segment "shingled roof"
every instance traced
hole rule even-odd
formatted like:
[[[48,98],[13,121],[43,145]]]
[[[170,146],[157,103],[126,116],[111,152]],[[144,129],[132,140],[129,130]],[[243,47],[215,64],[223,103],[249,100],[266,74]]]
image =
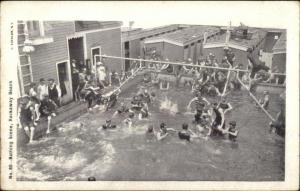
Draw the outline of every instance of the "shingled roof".
[[[194,42],[204,38],[204,33],[207,32],[207,36],[210,36],[219,32],[221,30],[217,27],[209,26],[191,26],[184,29],[169,33],[157,37],[149,38],[148,40],[149,42],[154,41],[160,41],[167,40],[171,41],[184,45]],[[147,43],[147,42],[148,41],[144,42]]]
[[[241,46],[250,48],[251,47],[255,46],[261,42],[263,40],[267,33],[268,32],[262,29],[252,28],[248,28],[249,30],[248,32],[252,34],[251,38],[249,39],[239,39],[241,38],[236,39],[230,38],[229,43],[233,43]],[[225,43],[226,37],[226,33],[224,33],[224,34],[216,36],[216,37],[208,39],[207,41],[208,45],[210,43]]]
[[[286,31],[283,31],[278,40],[275,44],[272,50],[274,51],[272,52],[285,52],[286,50]]]

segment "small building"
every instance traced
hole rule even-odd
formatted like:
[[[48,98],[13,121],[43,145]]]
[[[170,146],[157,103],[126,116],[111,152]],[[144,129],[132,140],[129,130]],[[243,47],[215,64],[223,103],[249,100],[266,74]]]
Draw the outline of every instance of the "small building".
[[[18,72],[20,88],[20,95],[23,95],[28,92],[30,83],[33,82],[39,82],[40,77],[46,80],[49,78],[53,78],[61,87],[65,86],[66,93],[62,101],[67,102],[73,99],[72,79],[70,62],[74,59],[78,62],[95,65],[96,59],[100,58],[96,55],[105,54],[115,56],[122,56],[121,52],[121,28],[122,22],[114,21],[107,21],[103,22],[97,21],[18,21],[18,35],[19,57]],[[110,70],[122,71],[122,62],[119,60],[107,59],[108,66]]]
[[[122,29],[122,45],[123,57],[128,58],[134,58],[143,57],[143,41],[149,38],[155,37],[169,33],[182,29],[188,26],[184,25],[175,24],[173,25],[169,25],[158,27],[146,29],[142,29],[140,28],[136,29],[132,29],[128,28]],[[128,71],[130,67],[130,61],[125,59],[124,66],[125,71]]]
[[[266,30],[255,28],[247,28],[243,27],[243,29],[239,28],[235,31],[233,28],[230,33],[226,32],[226,29],[222,30],[221,35],[211,38],[207,40],[203,47],[203,53],[206,58],[210,53],[214,54],[218,62],[221,62],[224,56],[224,48],[227,47],[231,49],[235,56],[235,62],[243,65],[243,68],[247,68],[248,63],[247,58],[247,49],[250,48],[253,50],[253,54],[257,56],[253,57],[259,62],[260,54],[260,50],[264,48],[265,44],[265,39],[267,32]]]
[[[282,32],[282,33],[272,49],[272,55],[273,53],[272,62],[272,71],[278,73],[285,73],[286,71],[286,31]]]
[[[145,39],[143,43],[144,45],[144,50],[143,52],[144,56],[149,58],[154,51],[156,56],[161,60],[169,59],[167,60],[171,61],[184,61],[190,58],[195,62],[201,57],[203,56],[203,47],[204,39],[214,38],[214,36],[218,36],[220,32],[220,28],[212,26],[198,26],[189,26],[181,30],[176,31],[156,37]]]

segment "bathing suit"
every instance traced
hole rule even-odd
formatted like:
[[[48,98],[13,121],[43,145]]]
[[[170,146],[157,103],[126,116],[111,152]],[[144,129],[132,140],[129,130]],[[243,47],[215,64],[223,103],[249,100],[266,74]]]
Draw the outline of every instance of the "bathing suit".
[[[216,116],[216,117],[212,125],[212,135],[224,136],[223,135],[218,129],[217,129],[220,124],[221,126],[222,118],[221,113],[217,110],[219,109],[214,108],[213,111],[215,112]],[[222,129],[225,129],[225,120],[222,127]]]
[[[32,118],[32,113],[30,109],[30,107],[26,108],[21,108],[20,115],[20,121],[22,126],[24,127],[28,126],[32,126],[33,125]]]
[[[234,141],[235,143],[237,136],[229,134],[228,135],[229,140]],[[235,133],[237,130],[232,128],[229,128],[229,132]]]
[[[264,65],[258,64],[256,62],[251,54],[249,53],[247,56],[248,62],[251,62],[252,64],[252,68],[250,76],[251,80],[252,79],[254,78],[256,73],[261,70],[269,71],[270,68]]]
[[[129,110],[126,106],[122,106],[116,111],[120,114],[125,113],[129,111]]]
[[[189,134],[187,132],[183,131],[179,131],[178,134],[179,139],[184,140],[190,141],[190,137],[191,138]]]
[[[106,124],[102,126],[104,130],[105,129],[112,129],[116,128],[116,125],[109,124],[109,125]]]
[[[229,108],[229,105],[226,103],[220,103],[219,107],[223,109],[224,110],[225,110]]]

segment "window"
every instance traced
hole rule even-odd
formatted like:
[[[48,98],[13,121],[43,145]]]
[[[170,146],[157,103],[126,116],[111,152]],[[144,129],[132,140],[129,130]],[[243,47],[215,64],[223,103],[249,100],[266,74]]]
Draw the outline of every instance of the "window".
[[[29,36],[32,37],[44,36],[45,34],[44,28],[44,24],[43,21],[27,21],[27,28]]]

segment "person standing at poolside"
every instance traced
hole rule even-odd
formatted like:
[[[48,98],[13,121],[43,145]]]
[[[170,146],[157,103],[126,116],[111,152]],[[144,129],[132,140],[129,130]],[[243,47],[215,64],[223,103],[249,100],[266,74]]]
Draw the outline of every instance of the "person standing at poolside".
[[[30,144],[33,140],[35,128],[34,121],[34,108],[30,102],[29,97],[22,97],[19,105],[18,112],[18,117],[19,123],[21,128],[23,128],[26,134],[29,138],[29,142]]]
[[[268,91],[264,91],[263,93],[264,95],[263,99],[260,99],[259,101],[262,107],[267,110],[269,105],[270,97],[269,96],[269,92]]]
[[[59,87],[54,81],[54,79],[48,79],[49,84],[48,87],[48,91],[49,99],[50,99],[55,102],[56,105],[59,106],[60,106],[60,103],[61,91]]]
[[[41,101],[45,98],[44,97],[48,95],[48,88],[45,82],[45,80],[46,79],[42,78],[41,77],[40,82],[37,88],[38,99]]]

